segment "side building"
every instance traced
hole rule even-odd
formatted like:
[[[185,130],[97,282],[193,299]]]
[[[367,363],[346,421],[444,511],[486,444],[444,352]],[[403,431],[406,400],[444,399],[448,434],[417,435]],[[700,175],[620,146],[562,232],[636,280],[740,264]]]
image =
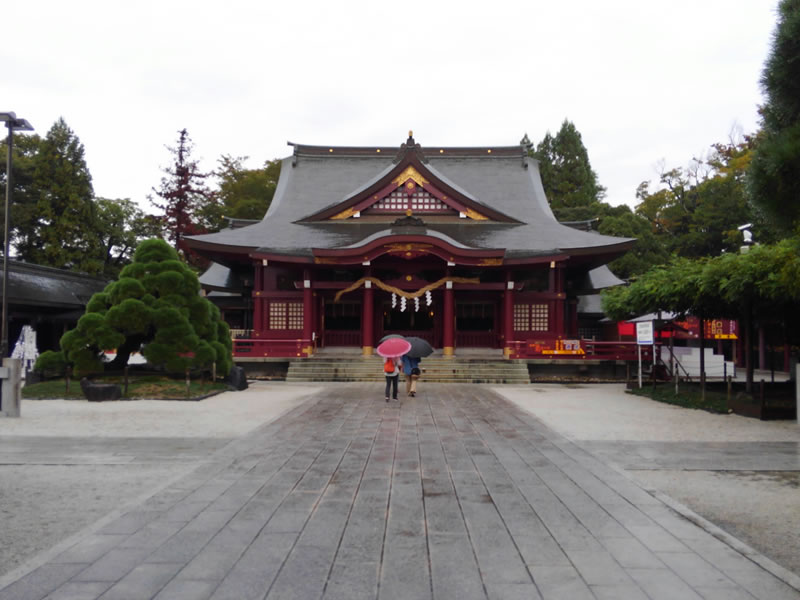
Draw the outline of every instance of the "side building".
[[[597,281],[609,281],[607,263],[627,251],[636,240],[606,236],[557,223],[542,187],[537,161],[528,155],[529,146],[491,147],[422,147],[411,137],[398,147],[346,147],[291,144],[295,152],[284,160],[276,192],[266,216],[259,222],[186,238],[189,246],[215,263],[200,280],[237,333],[234,349],[236,357],[308,357],[321,347],[358,347],[368,356],[386,333],[421,336],[449,357],[466,348],[501,349],[506,358],[528,358],[580,352],[579,331],[586,328],[578,312],[579,298],[597,292]]]
[[[59,340],[64,333],[75,326],[79,318],[84,314],[86,305],[93,294],[103,290],[109,281],[105,279],[75,272],[13,260],[8,260],[8,326],[9,354],[13,349],[24,326],[29,324],[37,333],[37,346],[39,351],[60,349]]]

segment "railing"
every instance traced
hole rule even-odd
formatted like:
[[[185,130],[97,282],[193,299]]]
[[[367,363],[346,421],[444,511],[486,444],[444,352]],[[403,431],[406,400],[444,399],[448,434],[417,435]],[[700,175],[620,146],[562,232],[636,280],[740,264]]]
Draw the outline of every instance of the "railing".
[[[497,334],[493,332],[456,332],[456,347],[487,348],[497,348]]]
[[[602,342],[590,340],[581,340],[582,344],[585,349],[586,354],[586,358],[606,360],[615,360],[634,361],[638,360],[639,356],[638,344],[632,341],[628,342],[619,341],[613,342]],[[643,361],[652,362],[653,346],[649,345],[641,345],[641,357]]]
[[[393,330],[389,331],[385,331],[384,335],[395,334],[401,335],[405,337],[418,337],[426,341],[435,347],[436,345],[433,331],[407,330]]]
[[[324,338],[323,338],[325,346],[349,346],[358,347],[362,345],[360,331],[345,331],[329,330],[324,333]]]
[[[234,358],[240,358],[283,357],[287,358],[306,357],[310,355],[309,349],[313,346],[313,341],[306,339],[233,339],[233,352]]]
[[[526,341],[512,341],[508,345],[511,349],[510,358],[529,358],[579,360],[591,359],[602,360],[636,361],[639,357],[637,342],[600,342],[592,340],[552,340],[544,343],[538,343]],[[653,351],[651,346],[642,346],[642,360],[652,362]]]

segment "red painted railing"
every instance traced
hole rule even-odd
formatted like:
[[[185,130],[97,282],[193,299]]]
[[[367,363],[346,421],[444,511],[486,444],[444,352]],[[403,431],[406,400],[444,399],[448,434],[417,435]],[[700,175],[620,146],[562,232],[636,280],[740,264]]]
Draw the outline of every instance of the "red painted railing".
[[[332,330],[324,332],[324,338],[323,338],[325,346],[345,346],[360,347],[362,343],[361,337],[362,335],[360,331],[342,331]]]
[[[636,342],[604,342],[589,340],[553,340],[547,343],[522,341],[511,341],[508,346],[512,349],[510,358],[517,359],[529,358],[534,359],[603,360],[636,361],[639,356],[638,346]],[[641,351],[642,361],[652,362],[652,346],[642,346]]]
[[[250,339],[237,339],[233,340],[233,352],[234,358],[241,358],[284,357],[288,358],[305,357],[309,356],[308,348],[313,346],[313,341],[306,339],[260,339],[252,338]]]
[[[497,334],[493,332],[456,332],[456,347],[485,348],[497,348]]]
[[[621,341],[611,342],[603,342],[588,340],[581,341],[586,353],[585,358],[612,360],[636,361],[639,357],[638,344],[632,341],[625,342]],[[652,345],[644,345],[640,347],[642,360],[652,361]]]

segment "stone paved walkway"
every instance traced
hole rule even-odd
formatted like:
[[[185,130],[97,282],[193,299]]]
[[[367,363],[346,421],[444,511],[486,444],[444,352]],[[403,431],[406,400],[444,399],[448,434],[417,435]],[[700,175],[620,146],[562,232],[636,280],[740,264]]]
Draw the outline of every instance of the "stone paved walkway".
[[[288,414],[215,452],[202,466],[127,513],[84,536],[76,544],[0,591],[0,600],[133,599],[237,600],[258,599],[530,599],[578,600],[585,599],[798,599],[799,592],[673,511],[623,475],[482,386],[426,385],[420,397],[386,404],[382,398],[382,385],[355,384],[332,387]]]

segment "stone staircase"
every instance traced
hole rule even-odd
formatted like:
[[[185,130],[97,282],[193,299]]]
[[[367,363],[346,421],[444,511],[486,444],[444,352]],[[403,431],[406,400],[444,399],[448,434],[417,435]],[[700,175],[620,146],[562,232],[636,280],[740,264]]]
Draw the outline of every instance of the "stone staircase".
[[[422,374],[421,382],[454,383],[530,384],[530,380],[527,364],[521,361],[506,360],[492,356],[483,357],[473,356],[446,358],[435,354],[424,359],[421,365],[425,370]],[[319,382],[328,381],[351,382],[384,382],[384,376],[382,369],[383,361],[379,356],[365,357],[358,355],[339,357],[328,355],[316,355],[310,358],[291,360],[286,377],[286,382]],[[401,374],[400,381],[405,379]]]

